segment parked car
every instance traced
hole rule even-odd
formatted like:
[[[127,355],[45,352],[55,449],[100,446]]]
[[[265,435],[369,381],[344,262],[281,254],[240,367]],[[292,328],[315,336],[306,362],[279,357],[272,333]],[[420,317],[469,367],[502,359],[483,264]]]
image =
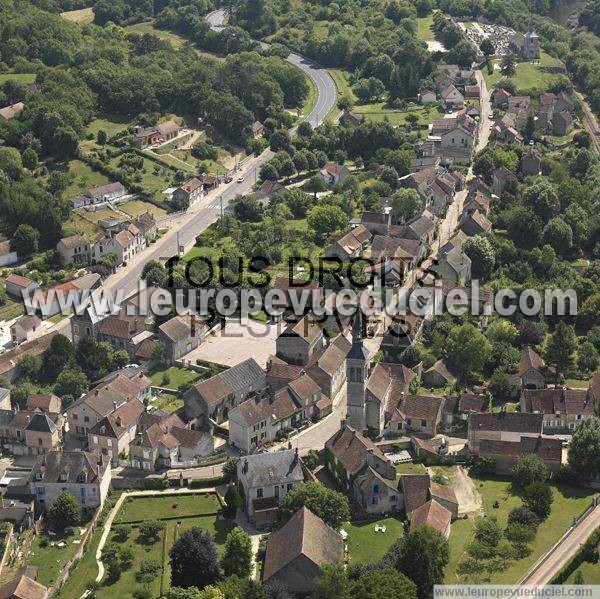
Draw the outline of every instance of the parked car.
[[[228,176],[224,178],[224,183],[226,183],[227,184],[232,182],[233,178],[230,176]]]
[[[237,183],[243,183],[245,179],[245,177],[244,176],[240,176],[237,180]]]

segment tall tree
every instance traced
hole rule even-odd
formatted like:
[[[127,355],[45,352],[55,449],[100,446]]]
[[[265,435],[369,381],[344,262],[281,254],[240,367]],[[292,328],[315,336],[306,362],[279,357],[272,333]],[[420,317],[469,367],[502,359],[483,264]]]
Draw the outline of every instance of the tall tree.
[[[403,536],[388,550],[381,562],[382,566],[392,566],[410,578],[416,584],[418,596],[423,599],[432,595],[434,585],[443,583],[444,571],[449,559],[448,541],[442,534],[428,525],[423,525]]]
[[[600,418],[590,418],[584,420],[575,428],[569,448],[568,457],[570,466],[581,475],[585,477],[592,477],[600,472]]]
[[[315,482],[305,482],[294,486],[291,490],[286,493],[280,506],[282,520],[288,520],[300,507],[305,506],[324,521],[328,525],[337,530],[348,520],[350,516],[348,499],[342,494]]]
[[[244,578],[248,578],[252,571],[252,544],[249,536],[241,527],[237,526],[227,535],[225,548],[221,562],[223,570],[225,576],[235,575]]]
[[[171,570],[171,586],[186,588],[194,586],[202,588],[217,581],[220,576],[217,553],[213,539],[210,533],[203,531],[196,526],[182,533],[173,545],[169,553]]]
[[[555,331],[547,340],[544,354],[547,361],[556,368],[556,383],[558,383],[560,374],[563,374],[574,366],[574,353],[576,349],[576,336],[573,328],[561,320],[556,327]]]
[[[66,490],[63,490],[53,499],[48,508],[47,517],[52,524],[61,530],[68,526],[74,526],[79,522],[80,516],[80,509],[77,501],[73,494]]]

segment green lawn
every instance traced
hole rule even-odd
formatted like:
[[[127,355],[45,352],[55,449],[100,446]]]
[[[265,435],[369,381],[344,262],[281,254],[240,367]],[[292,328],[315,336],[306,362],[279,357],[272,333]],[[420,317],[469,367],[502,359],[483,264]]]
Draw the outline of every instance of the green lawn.
[[[143,187],[145,192],[159,200],[164,199],[161,193],[163,191],[172,184],[175,176],[175,171],[156,163],[148,158],[143,158],[143,165],[141,171],[136,173],[140,178],[139,182]],[[114,157],[108,163],[114,168],[119,168],[120,157]]]
[[[432,28],[433,22],[433,14],[429,15],[429,16],[417,19],[417,39],[425,41],[434,40],[435,36]]]
[[[119,205],[119,209],[124,212],[125,212],[133,217],[137,216],[148,211],[158,218],[166,215],[168,213],[162,208],[160,208],[153,204],[142,200],[132,200],[130,201]]]
[[[33,536],[25,562],[28,565],[37,567],[38,571],[37,576],[37,581],[45,586],[50,586],[57,578],[64,565],[70,560],[80,546],[72,541],[80,540],[79,528],[76,528],[76,534],[69,536],[56,535],[54,538],[45,533],[41,533]],[[63,540],[67,545],[61,549],[55,544]],[[55,543],[54,547],[50,543]]]
[[[346,72],[340,69],[327,69],[333,79],[338,93],[338,97],[348,97],[353,104],[357,99],[348,81]],[[327,116],[327,121],[333,122],[334,119],[340,112],[336,104]]]
[[[310,113],[314,106],[317,98],[317,91],[316,87],[314,83],[311,78],[306,78],[309,88],[309,92],[303,104],[302,109],[302,116],[306,116]]]
[[[65,236],[84,232],[91,237],[101,232],[101,228],[98,224],[99,221],[108,218],[115,218],[121,221],[126,220],[123,215],[109,208],[105,208],[95,211],[87,211],[82,208],[72,210],[68,220],[63,223],[63,233]]]
[[[206,492],[188,494],[141,497],[128,497],[115,518],[115,523],[136,522],[144,520],[175,518],[179,516],[185,518],[193,516],[210,515],[220,510],[221,505],[215,493]]]
[[[24,307],[22,303],[14,300],[7,296],[4,304],[0,306],[0,321],[7,321],[11,320],[20,316],[24,313]],[[0,278],[0,285],[4,288],[4,280]]]
[[[349,563],[372,563],[378,561],[398,538],[403,535],[403,523],[397,518],[390,517],[378,520],[361,523],[347,523],[344,528],[348,534],[347,546]],[[374,525],[386,525],[386,533],[374,532]]]
[[[422,126],[426,126],[434,119],[443,117],[436,107],[428,105],[424,106],[410,103],[408,110],[397,110],[389,107],[383,102],[368,104],[358,104],[353,107],[354,112],[363,116],[366,121],[379,122],[387,119],[392,125],[403,125],[407,124],[407,116],[412,113],[418,117],[418,124]]]
[[[491,92],[492,87],[502,78],[502,74],[499,68],[494,68],[493,72],[490,74],[487,69],[487,67],[484,63],[481,68],[482,73],[487,87],[489,92]],[[496,60],[491,62],[494,66],[500,63]]]
[[[552,486],[554,499],[550,516],[540,524],[534,542],[530,545],[531,553],[527,557],[510,563],[509,568],[491,575],[491,584],[514,584],[521,578],[537,559],[552,547],[570,526],[574,516],[581,514],[590,503],[594,493],[588,489],[577,488],[566,485]],[[474,482],[477,490],[482,496],[485,515],[495,516],[503,530],[506,526],[508,514],[514,508],[522,505],[521,499],[512,493],[510,480],[502,478],[493,479],[475,479]],[[470,541],[465,542],[465,530],[458,528],[459,535],[454,535],[454,523],[450,537],[451,556],[456,560],[446,569],[446,580],[455,581],[455,570],[459,555]],[[499,502],[499,508],[492,508],[495,501]]]
[[[98,573],[98,569],[95,557],[96,552],[102,533],[102,528],[99,527],[94,531],[81,560],[77,563],[75,571],[69,577],[66,583],[61,587],[59,592],[55,596],[61,599],[80,599],[91,581],[95,580]]]
[[[405,463],[399,463],[395,464],[397,476],[412,474],[425,474],[426,471],[424,465],[420,463],[407,462]]]
[[[149,21],[150,22],[143,22],[128,26],[124,28],[127,33],[145,34],[146,33],[152,34],[162,39],[169,41],[174,48],[177,49],[184,45],[187,40],[183,37],[172,32],[160,29],[154,27],[153,23]]]
[[[164,412],[169,414],[174,412],[183,407],[184,403],[183,399],[176,395],[171,393],[163,392],[154,400],[151,404],[152,409]]]
[[[557,79],[557,75],[543,71],[544,67],[560,67],[564,66],[562,62],[542,51],[539,63],[521,62],[517,63],[515,76],[510,78],[515,84],[516,88],[519,93],[530,93],[536,90],[543,92],[549,88]],[[499,69],[494,69],[493,75],[488,75],[487,70],[485,66],[481,69],[489,91],[493,85],[503,77]],[[500,61],[494,61],[495,64]]]
[[[451,525],[451,530],[449,540],[449,561],[445,571],[444,584],[456,584],[460,581],[456,575],[456,568],[471,541],[473,532],[474,520],[471,516],[468,520],[456,520]]]
[[[103,185],[110,182],[106,176],[99,172],[94,170],[83,161],[76,159],[69,162],[69,173],[74,177],[63,194],[65,198],[69,199],[83,192],[92,187]]]
[[[581,573],[583,577],[583,584],[590,585],[600,585],[600,564],[593,564],[589,562],[585,562],[577,568],[571,575],[567,580],[565,584],[572,584],[577,572]]]
[[[110,137],[127,129],[129,123],[121,118],[112,116],[109,118],[99,118],[95,119],[88,124],[86,128],[86,133],[88,134],[92,133],[95,137],[99,131],[102,130],[106,132],[109,138]]]
[[[19,83],[26,84],[34,83],[36,80],[36,73],[5,73],[0,75],[0,85],[2,85],[8,81],[14,81]]]
[[[200,374],[194,371],[174,366],[166,369],[153,369],[150,375],[150,379],[153,386],[164,387],[171,389],[179,390],[184,385],[195,381],[200,378]],[[163,382],[163,378],[165,374],[169,377],[169,382]]]
[[[572,388],[587,389],[589,386],[589,380],[583,379],[566,379],[565,382],[565,386]]]

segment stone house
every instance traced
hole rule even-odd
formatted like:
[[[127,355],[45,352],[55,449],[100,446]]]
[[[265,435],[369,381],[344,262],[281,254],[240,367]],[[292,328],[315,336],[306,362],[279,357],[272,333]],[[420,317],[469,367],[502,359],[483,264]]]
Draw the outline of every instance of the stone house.
[[[129,454],[131,467],[147,471],[158,469],[184,467],[191,467],[198,464],[198,458],[210,455],[214,450],[214,437],[207,431],[190,429],[175,413],[168,415],[162,415],[145,413],[140,416],[138,421],[136,438],[130,443]]]
[[[521,437],[537,437],[542,434],[543,422],[543,415],[539,414],[501,411],[496,413],[470,413],[468,421],[468,445],[470,452],[478,455],[481,440],[520,442]]]
[[[337,183],[341,183],[351,174],[349,170],[346,166],[331,162],[326,162],[324,166],[320,170],[318,176],[329,186],[333,185]]]
[[[496,86],[492,94],[492,106],[495,108],[507,108],[509,99],[511,97],[511,93],[504,89]]]
[[[178,201],[181,205],[185,205],[186,209],[190,208],[201,200],[204,196],[204,187],[202,181],[195,177],[187,180],[173,192],[173,198]]]
[[[56,249],[60,257],[61,262],[63,265],[74,264],[88,264],[90,260],[91,245],[85,233],[80,235],[75,235],[61,239],[58,243]]]
[[[237,479],[244,492],[245,504],[243,508],[248,519],[259,529],[268,528],[274,524],[278,518],[280,502],[288,491],[305,479],[297,449],[287,449],[279,451],[248,455],[241,458],[237,465]]]
[[[172,120],[168,120],[164,122],[157,124],[155,128],[160,138],[158,141],[162,141],[166,142],[171,140],[178,136],[182,127]]]
[[[565,136],[572,130],[573,126],[573,117],[568,111],[564,110],[557,113],[555,113],[552,119],[552,131],[553,135],[558,136]]]
[[[120,406],[132,400],[138,400],[143,403],[150,398],[150,381],[141,373],[137,373],[130,378],[121,373],[112,374],[82,397],[67,408],[66,412],[69,429],[69,435],[87,440],[90,429]]]
[[[536,149],[531,149],[523,153],[520,164],[521,172],[525,175],[539,175],[541,168],[541,155]]]
[[[469,236],[483,235],[489,232],[492,227],[492,223],[485,215],[477,211],[471,214],[464,214],[459,221],[459,229]]]
[[[325,256],[330,257],[336,257],[343,261],[359,256],[367,247],[372,235],[364,225],[358,225],[349,232],[338,239],[330,246],[325,251]]]
[[[518,180],[515,174],[510,171],[504,166],[501,166],[493,170],[492,181],[492,189],[493,193],[499,196],[504,190],[505,186],[509,183],[518,184]]]
[[[52,419],[47,413],[31,413],[25,431],[25,443],[31,455],[42,455],[58,447],[62,440],[62,429],[63,419],[61,414],[54,414]]]
[[[340,347],[334,343],[332,343],[318,353],[313,355],[306,367],[307,374],[320,386],[322,392],[333,401],[346,381],[346,363],[345,365],[346,352]]]
[[[532,454],[538,456],[552,472],[558,471],[562,464],[562,441],[558,439],[544,438],[540,436],[536,437],[523,436],[517,441],[504,441],[484,439],[480,443],[478,453],[479,457],[492,458],[495,464],[495,471],[499,474],[510,475],[514,466],[519,458]]]
[[[325,461],[326,467],[341,488],[350,493],[354,502],[366,513],[383,513],[401,510],[403,505],[401,493],[398,488],[395,467],[391,462],[371,440],[346,424],[346,420],[342,420],[340,428],[325,444]]]
[[[266,549],[263,573],[263,580],[266,584],[271,581],[283,584],[289,592],[303,594],[312,592],[314,586],[314,579],[319,575],[321,567],[328,563],[344,561],[344,542],[341,535],[326,524],[306,507],[302,507],[278,530],[269,536]]]
[[[198,428],[208,426],[211,420],[219,424],[228,420],[230,410],[245,400],[259,396],[266,391],[266,374],[252,357],[242,362],[208,379],[195,384],[184,395],[185,413],[190,420],[196,420]]]
[[[472,261],[460,247],[455,247],[446,253],[439,255],[437,262],[432,268],[443,280],[451,284],[464,285],[470,282],[471,278],[471,269]]]
[[[554,377],[554,370],[546,366],[540,355],[527,345],[522,351],[517,374],[520,380],[522,389],[541,389],[546,388],[549,380]]]
[[[443,358],[436,362],[433,366],[423,372],[422,379],[423,385],[429,387],[442,387],[455,382],[457,377],[454,366],[449,362]]]
[[[126,191],[121,182],[115,182],[91,188],[79,196],[74,197],[70,201],[73,208],[90,207],[98,207],[106,204],[110,202],[116,202],[120,200],[126,195]]]
[[[5,599],[46,599],[48,596],[48,589],[25,574],[20,574],[16,577],[0,587],[0,598]]]
[[[138,418],[145,412],[145,405],[140,401],[136,399],[123,404],[95,424],[88,432],[88,446],[91,452],[107,455],[113,468],[118,466],[121,455],[128,455],[129,444],[135,437]]]
[[[24,315],[15,321],[10,327],[11,342],[14,344],[20,343],[28,340],[34,336],[36,332],[40,329],[42,322],[36,315]]]
[[[285,329],[276,339],[276,353],[277,357],[291,364],[305,366],[310,362],[314,355],[320,353],[323,349],[325,343],[323,333],[316,321],[311,315],[307,314],[295,323],[289,323]]]
[[[435,103],[437,99],[437,95],[436,95],[435,91],[429,90],[425,90],[419,94],[419,100],[421,104],[428,104]]]
[[[165,359],[167,364],[171,364],[198,347],[204,339],[206,332],[206,326],[204,320],[194,315],[176,316],[159,326],[158,333],[158,339],[164,344],[165,350]]]
[[[464,104],[464,95],[452,84],[450,84],[440,91],[440,96],[443,104],[446,109],[453,109],[462,108]]]
[[[23,299],[23,293],[30,296],[36,289],[40,289],[38,283],[26,277],[12,273],[5,279],[5,288],[7,294],[22,301]]]
[[[584,420],[595,416],[594,402],[589,389],[569,389],[565,387],[551,389],[523,389],[520,401],[521,413],[543,414],[543,434],[550,434],[555,433],[570,434]]]
[[[259,121],[257,120],[252,123],[251,128],[251,133],[253,138],[256,139],[262,138],[264,134],[264,125]]]
[[[97,263],[101,258],[109,254],[116,256],[116,266],[125,264],[146,247],[146,240],[141,234],[139,229],[135,225],[131,224],[127,229],[121,230],[116,234],[105,236],[96,241],[93,248],[92,259],[93,263]]]
[[[57,414],[61,412],[61,406],[62,406],[60,398],[51,393],[44,394],[42,393],[29,393],[27,398],[26,409],[30,411],[34,411],[38,410],[48,414]]]
[[[31,472],[29,483],[31,494],[35,496],[37,509],[43,511],[49,506],[57,495],[64,490],[69,491],[76,499],[82,511],[89,514],[97,508],[101,508],[108,493],[111,477],[111,471],[109,460],[105,457],[83,451],[52,451],[39,457]]]
[[[450,534],[452,517],[450,512],[437,501],[432,499],[413,511],[410,520],[410,528],[411,532],[424,525],[430,526],[448,538]]]
[[[285,386],[267,393],[264,397],[246,400],[231,410],[229,414],[229,443],[238,450],[249,453],[262,445],[276,440],[278,433],[295,428],[308,419],[316,416],[318,409],[318,403],[329,398],[323,396],[318,384],[306,374],[302,374],[296,379],[289,381]]]

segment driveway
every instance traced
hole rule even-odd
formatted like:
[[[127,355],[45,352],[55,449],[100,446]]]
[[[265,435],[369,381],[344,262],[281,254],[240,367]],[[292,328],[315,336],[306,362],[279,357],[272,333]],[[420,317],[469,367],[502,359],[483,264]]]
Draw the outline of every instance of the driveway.
[[[218,330],[213,334],[206,338],[200,346],[182,358],[186,362],[196,363],[198,359],[231,367],[251,357],[264,369],[270,356],[276,353],[276,339],[285,326],[281,323],[270,324],[249,320],[246,325],[234,320],[228,320],[224,330]]]

